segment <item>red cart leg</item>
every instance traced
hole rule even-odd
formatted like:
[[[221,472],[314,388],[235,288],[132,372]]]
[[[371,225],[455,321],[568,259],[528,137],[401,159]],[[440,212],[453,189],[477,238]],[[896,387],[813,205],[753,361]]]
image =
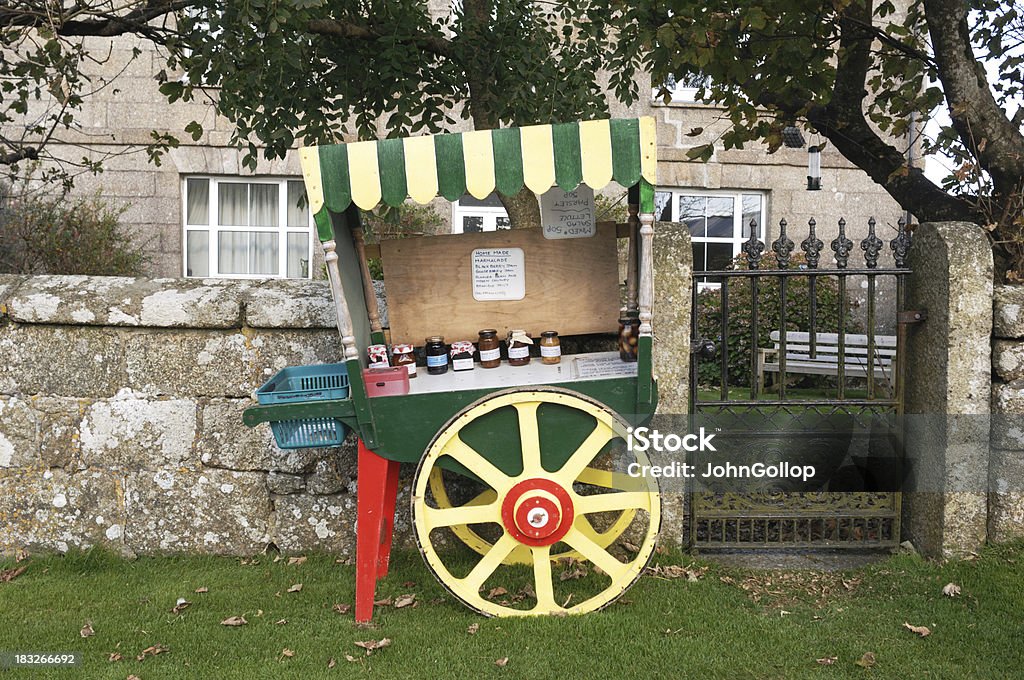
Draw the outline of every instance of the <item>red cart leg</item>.
[[[387,573],[391,539],[392,535],[398,478],[399,463],[379,456],[364,446],[361,439],[358,443],[357,478],[357,533],[355,618],[357,622],[371,621],[377,579]]]

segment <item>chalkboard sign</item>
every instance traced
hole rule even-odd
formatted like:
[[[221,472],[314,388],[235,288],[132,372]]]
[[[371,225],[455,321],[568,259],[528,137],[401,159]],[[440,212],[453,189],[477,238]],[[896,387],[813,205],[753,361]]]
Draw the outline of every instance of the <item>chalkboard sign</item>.
[[[565,192],[557,187],[539,196],[544,237],[548,239],[567,239],[592,237],[596,231],[594,190],[582,184],[573,191]]]
[[[525,296],[526,291],[524,251],[520,248],[492,248],[472,250],[472,278],[473,296],[476,301],[499,300],[522,300]]]

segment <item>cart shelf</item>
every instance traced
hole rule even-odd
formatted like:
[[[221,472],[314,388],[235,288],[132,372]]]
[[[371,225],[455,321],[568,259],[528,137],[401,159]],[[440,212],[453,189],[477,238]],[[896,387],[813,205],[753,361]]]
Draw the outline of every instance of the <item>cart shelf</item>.
[[[418,377],[410,381],[410,395],[471,390],[501,389],[527,385],[555,384],[622,377],[637,377],[637,364],[620,361],[618,352],[598,352],[564,356],[559,364],[545,365],[535,356],[527,366],[516,367],[503,363],[498,367],[490,369],[481,369],[478,363],[472,371],[457,372],[450,370],[442,375],[430,375],[421,367]]]

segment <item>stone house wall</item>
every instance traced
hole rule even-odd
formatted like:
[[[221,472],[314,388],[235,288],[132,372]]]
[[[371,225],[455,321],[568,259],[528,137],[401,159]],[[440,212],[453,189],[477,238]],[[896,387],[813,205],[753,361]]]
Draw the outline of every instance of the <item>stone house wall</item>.
[[[313,548],[349,554],[354,550],[355,485],[354,448],[279,450],[268,427],[245,428],[240,417],[254,390],[285,365],[332,362],[341,352],[327,285],[319,282],[273,281],[264,283],[53,276],[28,278],[3,276],[0,285],[0,554],[22,547],[57,550],[100,544],[125,553],[185,552],[253,554],[272,544],[289,553]],[[407,506],[400,504],[400,526]]]

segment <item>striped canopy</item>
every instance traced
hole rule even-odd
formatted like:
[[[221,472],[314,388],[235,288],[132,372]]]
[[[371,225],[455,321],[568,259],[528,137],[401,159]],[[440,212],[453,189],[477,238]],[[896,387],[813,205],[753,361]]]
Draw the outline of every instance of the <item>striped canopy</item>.
[[[524,185],[539,195],[556,185],[567,192],[584,183],[597,191],[613,180],[628,188],[644,181],[650,188],[656,184],[656,160],[655,120],[649,116],[637,119],[601,120],[466,132],[300,148],[300,156],[311,208],[315,216],[326,206],[332,212],[342,212],[351,204],[368,211],[381,202],[396,207],[409,198],[423,205],[439,195],[453,202],[467,193],[481,200],[496,190],[505,195],[515,195]]]

